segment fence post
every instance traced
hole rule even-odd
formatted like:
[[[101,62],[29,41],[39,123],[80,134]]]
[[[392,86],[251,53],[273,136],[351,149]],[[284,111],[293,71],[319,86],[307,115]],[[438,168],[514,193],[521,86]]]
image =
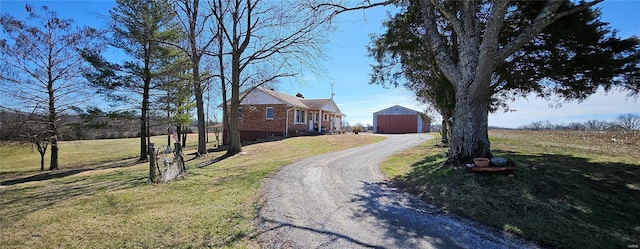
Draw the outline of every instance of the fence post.
[[[185,174],[186,172],[186,168],[184,164],[184,158],[182,157],[181,144],[179,143],[174,143],[174,154],[177,159],[178,157],[179,163],[179,174],[177,175],[181,176]]]
[[[155,147],[154,143],[149,143],[149,157],[150,155],[149,164],[149,183],[155,183],[157,182],[155,168],[156,170],[156,165]]]

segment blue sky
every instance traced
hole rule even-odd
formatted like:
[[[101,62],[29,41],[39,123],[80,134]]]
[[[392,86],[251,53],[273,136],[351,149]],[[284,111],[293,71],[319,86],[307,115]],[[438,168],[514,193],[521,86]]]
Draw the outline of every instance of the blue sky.
[[[326,71],[326,75],[314,75],[308,72],[293,78],[282,80],[278,90],[293,95],[299,92],[304,94],[306,98],[331,98],[331,84],[335,94],[334,100],[347,116],[346,121],[352,123],[372,124],[372,113],[397,104],[419,111],[424,110],[425,106],[415,101],[412,93],[401,88],[393,89],[386,89],[380,86],[368,84],[371,70],[371,65],[376,62],[367,56],[366,46],[370,41],[370,34],[382,32],[381,21],[387,18],[388,7],[378,7],[372,9],[343,14],[337,21],[337,32],[328,35],[329,42],[326,46],[327,59],[320,61],[322,68]],[[617,115],[627,113],[640,113],[640,102],[633,98],[627,98],[626,93],[614,92],[607,93],[599,92],[582,103],[573,102],[563,103],[562,108],[552,108],[547,101],[531,97],[513,102],[510,106],[518,111],[507,113],[498,113],[489,115],[489,125],[513,128],[536,121],[548,120],[554,123],[580,122],[592,119],[613,120]],[[44,4],[56,11],[60,17],[74,19],[77,25],[88,25],[100,28],[104,25],[96,15],[100,13],[104,14],[114,5],[114,1],[25,1],[1,0],[0,5],[0,12],[9,13],[19,18],[24,15],[24,4],[28,3],[36,7]],[[633,35],[640,36],[640,1],[634,0],[623,1],[609,0],[597,5],[603,12],[602,19],[610,24],[615,29],[619,30],[618,35],[625,38]]]

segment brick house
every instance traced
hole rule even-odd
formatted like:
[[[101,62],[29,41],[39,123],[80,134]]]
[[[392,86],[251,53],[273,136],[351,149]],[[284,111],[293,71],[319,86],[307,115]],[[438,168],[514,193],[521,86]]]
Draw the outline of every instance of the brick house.
[[[238,111],[240,116],[240,136],[243,141],[254,140],[271,136],[288,136],[303,133],[311,133],[340,132],[342,120],[346,115],[342,114],[335,102],[331,99],[305,99],[303,95],[299,94],[292,96],[269,89],[259,87],[249,91],[245,91],[240,94],[241,100],[240,107]]]

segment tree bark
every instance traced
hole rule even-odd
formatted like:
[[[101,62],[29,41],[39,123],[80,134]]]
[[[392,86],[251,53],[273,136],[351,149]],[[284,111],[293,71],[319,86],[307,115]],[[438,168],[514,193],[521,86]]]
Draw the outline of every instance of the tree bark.
[[[441,142],[444,144],[448,144],[449,142],[449,118],[451,117],[447,117],[443,116],[443,118],[441,126],[442,126],[441,131]]]
[[[40,155],[40,161],[41,169],[39,170],[43,171],[45,170],[44,167],[44,159],[48,145],[46,141],[43,141],[37,138],[36,137],[36,141],[34,142]]]
[[[470,160],[476,157],[491,157],[490,146],[488,135],[488,124],[489,102],[488,96],[482,97],[477,95],[468,88],[464,89],[458,89],[456,96],[456,106],[453,117],[451,144],[450,143],[448,163],[466,163]]]
[[[57,138],[53,137],[51,140],[51,152],[50,165],[49,170],[57,170],[59,169],[58,162],[58,151]]]
[[[145,75],[143,91],[142,102],[141,114],[140,137],[140,157],[138,161],[144,161],[148,160],[148,155],[147,138],[150,134],[147,134],[147,129],[149,125],[148,122],[148,118],[149,114],[148,113],[149,107],[150,83],[151,79],[149,70],[145,69],[146,72]]]
[[[54,65],[50,64],[49,73],[49,82],[47,87],[49,96],[49,131],[51,148],[51,152],[50,165],[49,170],[55,170],[59,169],[58,160],[58,150],[59,150],[57,142],[58,138],[58,130],[57,123],[58,123],[56,110],[55,105],[55,94],[54,83],[52,79],[52,74],[51,70]]]
[[[239,111],[240,103],[239,99],[240,91],[239,92],[240,84],[240,63],[239,54],[234,53],[232,56],[232,71],[231,98],[230,103],[229,124],[230,122],[229,131],[229,135],[230,141],[229,148],[227,152],[228,155],[233,155],[238,153],[242,151],[241,144],[241,140],[239,128]]]
[[[182,144],[182,148],[186,147],[187,135],[188,135],[187,132],[187,127],[184,127],[183,131],[181,136],[182,136],[181,140],[180,140]]]
[[[196,99],[197,118],[198,134],[198,154],[202,155],[207,153],[206,138],[207,130],[206,132],[204,109],[204,105],[202,84],[201,84],[198,65],[196,67],[194,62],[193,72],[194,86],[194,92]]]
[[[137,160],[141,162],[145,161],[149,158],[147,157],[146,130],[146,111],[144,107],[140,109],[142,113],[140,119],[140,158]],[[143,101],[143,106],[145,105],[144,102],[146,101]]]

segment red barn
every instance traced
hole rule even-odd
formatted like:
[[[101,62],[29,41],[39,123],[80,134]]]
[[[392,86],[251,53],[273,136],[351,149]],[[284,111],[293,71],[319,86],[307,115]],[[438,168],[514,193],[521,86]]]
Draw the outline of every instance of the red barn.
[[[374,113],[373,114],[373,125],[375,133],[395,134],[412,133],[426,133],[430,132],[430,120],[423,113],[397,105],[396,105]]]

